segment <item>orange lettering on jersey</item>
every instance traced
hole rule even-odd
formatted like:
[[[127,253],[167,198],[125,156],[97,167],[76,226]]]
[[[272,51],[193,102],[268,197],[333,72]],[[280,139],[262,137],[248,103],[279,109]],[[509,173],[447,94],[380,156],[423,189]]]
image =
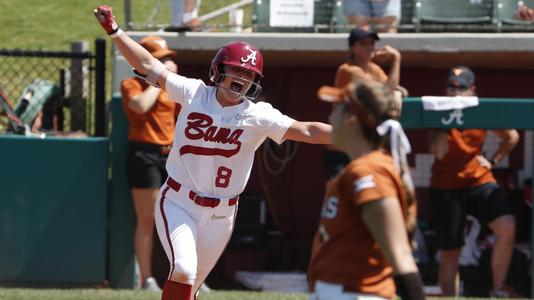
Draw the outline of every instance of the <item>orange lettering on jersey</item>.
[[[180,149],[180,155],[184,155],[189,153],[198,155],[211,156],[219,155],[225,157],[231,157],[239,152],[241,145],[239,139],[243,132],[243,129],[237,129],[233,131],[228,128],[213,126],[213,120],[210,116],[200,113],[193,112],[188,115],[188,120],[187,125],[184,131],[186,137],[192,140],[197,140],[202,139],[208,142],[213,142],[223,144],[237,145],[234,149],[227,149],[215,148],[201,147],[189,145],[182,146]]]

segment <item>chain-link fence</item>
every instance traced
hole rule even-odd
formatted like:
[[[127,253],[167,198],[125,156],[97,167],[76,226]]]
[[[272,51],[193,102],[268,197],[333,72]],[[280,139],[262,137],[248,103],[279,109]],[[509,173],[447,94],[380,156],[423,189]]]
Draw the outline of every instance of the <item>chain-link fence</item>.
[[[3,99],[0,114],[8,116],[8,118],[0,117],[0,132],[7,131],[26,134],[44,133],[64,135],[70,133],[81,133],[92,135],[96,133],[95,121],[100,118],[96,113],[96,93],[104,87],[97,83],[98,72],[105,72],[104,68],[105,64],[97,62],[97,56],[88,51],[87,42],[72,43],[71,51],[37,51],[0,49],[0,86]]]

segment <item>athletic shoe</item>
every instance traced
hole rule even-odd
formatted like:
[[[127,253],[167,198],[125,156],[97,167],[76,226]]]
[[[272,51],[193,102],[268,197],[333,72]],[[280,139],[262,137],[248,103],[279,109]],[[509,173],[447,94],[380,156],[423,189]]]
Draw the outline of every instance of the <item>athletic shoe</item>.
[[[141,289],[150,291],[154,291],[161,292],[161,288],[158,286],[157,282],[154,277],[148,277],[143,283],[141,287]]]
[[[210,292],[211,291],[211,287],[210,289],[206,284],[207,283],[202,283],[202,284],[199,289],[201,291],[204,293]]]
[[[490,292],[490,298],[525,298],[525,297],[515,291],[511,287],[507,286],[504,286],[498,289],[492,289]]]

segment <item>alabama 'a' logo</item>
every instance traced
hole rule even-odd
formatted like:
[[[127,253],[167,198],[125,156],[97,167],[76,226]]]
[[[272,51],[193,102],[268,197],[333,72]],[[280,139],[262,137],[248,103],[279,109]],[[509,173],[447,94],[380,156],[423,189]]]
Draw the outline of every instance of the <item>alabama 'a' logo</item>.
[[[209,116],[201,113],[193,112],[188,115],[188,120],[187,125],[184,131],[186,137],[192,140],[202,140],[216,144],[227,145],[231,146],[228,148],[208,147],[204,147],[189,145],[185,145],[180,148],[180,155],[190,154],[206,156],[216,156],[231,157],[239,152],[241,145],[240,137],[243,133],[243,129],[238,129],[232,130],[228,128],[213,126],[213,119]]]
[[[247,55],[249,56],[245,56],[241,57],[241,61],[243,64],[249,62],[249,60],[251,64],[255,66],[256,64],[256,58],[257,52],[256,50],[248,49],[251,52]]]
[[[463,118],[463,114],[462,109],[456,109],[450,113],[448,119],[444,118],[441,119],[442,124],[447,125],[451,124],[455,119],[458,125],[463,125],[464,123]]]

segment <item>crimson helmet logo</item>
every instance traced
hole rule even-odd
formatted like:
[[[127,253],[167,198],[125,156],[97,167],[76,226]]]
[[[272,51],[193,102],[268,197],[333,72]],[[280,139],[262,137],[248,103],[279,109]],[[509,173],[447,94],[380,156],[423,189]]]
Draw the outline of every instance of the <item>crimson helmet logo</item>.
[[[257,51],[253,50],[249,48],[250,53],[246,56],[241,57],[241,62],[244,64],[250,61],[251,64],[255,66],[256,64],[256,59]]]

